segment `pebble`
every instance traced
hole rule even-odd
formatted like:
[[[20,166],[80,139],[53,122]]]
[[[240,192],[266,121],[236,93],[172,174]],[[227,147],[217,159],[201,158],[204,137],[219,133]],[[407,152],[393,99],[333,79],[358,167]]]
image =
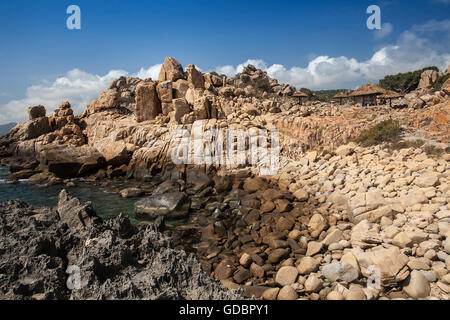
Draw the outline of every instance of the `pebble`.
[[[325,266],[321,269],[323,275],[331,282],[342,281],[346,283],[349,283],[357,279],[360,273],[350,264],[345,262],[334,262],[336,263],[329,264]]]
[[[297,293],[295,291],[290,285],[285,285],[279,292],[277,298],[279,300],[296,300],[298,297]]]
[[[424,298],[428,297],[430,293],[431,290],[430,285],[428,279],[424,276],[422,272],[415,270],[413,270],[410,275],[410,277],[408,285],[404,286],[403,289],[408,295],[410,297],[415,299]]]
[[[284,266],[278,270],[275,280],[277,284],[281,286],[285,286],[293,284],[296,281],[298,274],[297,268],[290,266]]]
[[[306,275],[311,273],[317,271],[320,265],[320,263],[317,259],[310,257],[305,257],[300,260],[300,261],[299,265],[297,267],[298,273],[302,275]]]
[[[305,291],[308,293],[316,293],[322,288],[323,282],[322,280],[315,275],[310,275],[307,279],[304,284],[305,288]]]

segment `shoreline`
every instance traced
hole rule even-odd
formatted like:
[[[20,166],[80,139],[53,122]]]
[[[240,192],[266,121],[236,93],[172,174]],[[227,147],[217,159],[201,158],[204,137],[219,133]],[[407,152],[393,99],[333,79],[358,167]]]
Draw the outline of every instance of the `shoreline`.
[[[120,216],[106,222],[96,218],[90,211],[89,205],[83,204],[63,191],[58,206],[58,212],[49,208],[33,208],[20,201],[12,201],[0,204],[0,209],[2,217],[0,270],[0,299],[64,299],[152,299],[237,299],[241,294],[228,291],[217,282],[207,277],[192,254],[173,249],[170,240],[162,235],[151,225],[133,226],[126,217]],[[66,285],[69,275],[65,273],[69,266],[76,266],[80,272],[80,288],[71,291]],[[79,217],[83,217],[84,228]]]

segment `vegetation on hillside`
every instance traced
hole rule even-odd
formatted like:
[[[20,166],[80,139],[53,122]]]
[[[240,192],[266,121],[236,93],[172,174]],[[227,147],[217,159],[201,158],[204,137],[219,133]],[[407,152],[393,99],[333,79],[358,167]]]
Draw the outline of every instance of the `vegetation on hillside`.
[[[402,130],[398,122],[394,120],[390,119],[389,120],[381,121],[371,128],[367,130],[362,132],[357,138],[353,139],[353,141],[364,147],[381,144],[387,142],[392,142],[396,141],[400,138]]]
[[[318,99],[318,100],[327,102],[331,101],[334,96],[339,93],[348,91],[348,89],[333,89],[331,90],[320,90],[312,91],[313,95],[317,97]]]
[[[434,66],[429,67],[425,68],[416,71],[405,73],[400,73],[396,75],[388,75],[384,78],[379,81],[379,86],[385,89],[394,91],[402,93],[409,93],[417,88],[420,81],[421,75],[425,70],[434,70],[439,72],[438,68]]]

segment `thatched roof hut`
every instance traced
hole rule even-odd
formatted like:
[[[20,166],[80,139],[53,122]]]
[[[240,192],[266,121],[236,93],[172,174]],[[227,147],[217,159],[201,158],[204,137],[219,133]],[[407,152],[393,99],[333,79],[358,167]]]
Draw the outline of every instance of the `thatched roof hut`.
[[[348,98],[348,95],[342,92],[340,93],[335,95],[332,99]]]
[[[308,97],[308,95],[306,93],[302,92],[296,92],[291,96],[296,97]]]
[[[404,97],[404,95],[391,90],[385,90],[385,93],[380,96],[381,99],[389,99],[389,102],[391,108],[392,106],[392,99],[395,99]]]
[[[293,93],[292,97],[297,98],[299,99],[299,103],[302,104],[302,98],[306,98],[309,97],[308,94],[307,94],[303,92],[300,91],[298,92]]]
[[[353,97],[370,96],[375,95],[379,95],[385,93],[385,89],[382,88],[374,84],[370,83],[364,85],[352,92],[349,96]]]
[[[374,84],[370,83],[364,85],[352,92],[349,96],[354,98],[354,102],[356,102],[356,98],[361,97],[362,99],[362,104],[365,105],[367,101],[371,102],[376,105],[377,103],[376,96],[380,95],[385,93],[385,89],[382,88]]]
[[[339,100],[339,104],[342,104],[342,100],[345,98],[346,98],[350,97],[346,94],[342,92],[341,92],[337,94],[331,99],[334,100]]]
[[[380,96],[380,98],[385,99],[391,99],[400,98],[404,97],[404,95],[391,90],[385,90],[385,93]]]

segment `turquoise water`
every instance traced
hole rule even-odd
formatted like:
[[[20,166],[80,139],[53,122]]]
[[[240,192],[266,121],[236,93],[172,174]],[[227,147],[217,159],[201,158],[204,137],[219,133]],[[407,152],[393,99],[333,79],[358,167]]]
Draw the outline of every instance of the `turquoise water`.
[[[124,213],[134,220],[134,203],[139,199],[123,199],[119,194],[108,192],[106,188],[99,186],[90,185],[85,183],[76,182],[76,187],[72,188],[68,188],[64,185],[48,186],[43,186],[33,185],[23,181],[17,184],[13,184],[3,180],[8,176],[9,172],[8,168],[4,166],[0,166],[0,202],[5,202],[11,200],[19,199],[24,201],[31,205],[38,207],[42,206],[53,207],[57,205],[59,192],[65,188],[74,196],[79,198],[82,202],[91,201],[95,210],[100,217],[107,218],[114,217],[121,213]]]

